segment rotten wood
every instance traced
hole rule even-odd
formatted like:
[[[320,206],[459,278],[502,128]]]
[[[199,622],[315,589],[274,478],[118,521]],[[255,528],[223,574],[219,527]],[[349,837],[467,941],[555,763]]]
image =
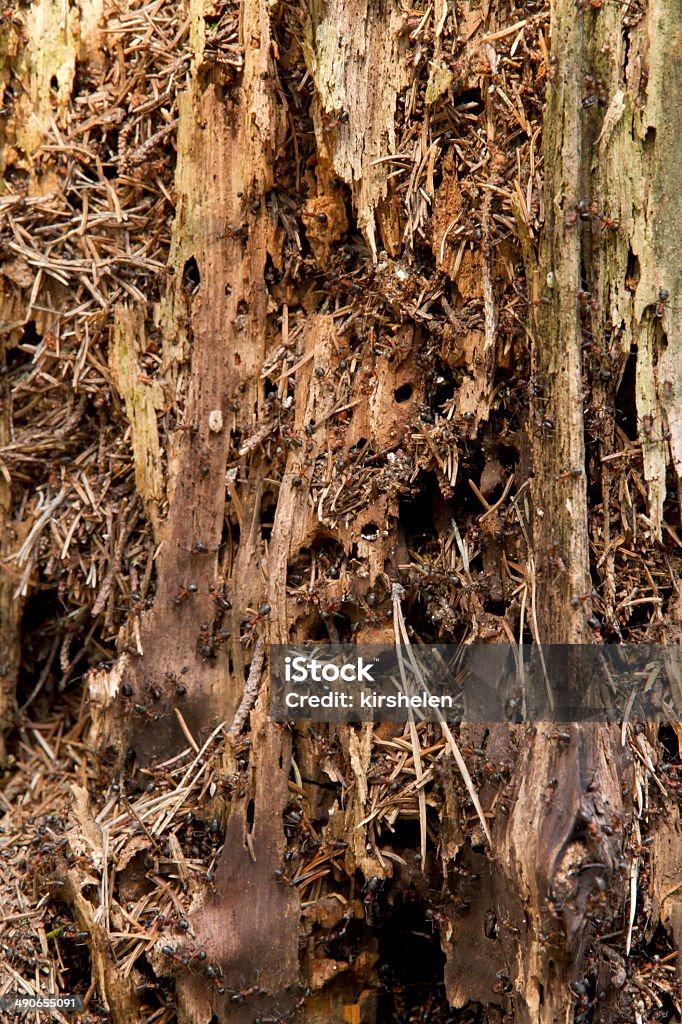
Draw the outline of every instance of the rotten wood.
[[[676,222],[662,202],[674,171],[675,106],[662,100],[676,40],[665,5],[557,3],[528,13],[439,0],[419,11],[363,2],[272,5],[265,0],[53,5],[38,0],[2,23],[2,308],[9,383],[0,421],[2,564],[3,723],[12,726],[15,682],[25,697],[0,844],[7,853],[7,912],[18,969],[33,980],[35,959],[57,971],[75,926],[87,934],[92,967],[91,1010],[120,1019],[200,1021],[446,1021],[461,1010],[483,1022],[648,1019],[680,1010],[672,975],[679,941],[679,727],[527,726],[290,726],[268,721],[267,642],[562,643],[679,642],[679,517],[670,498],[678,464]]]

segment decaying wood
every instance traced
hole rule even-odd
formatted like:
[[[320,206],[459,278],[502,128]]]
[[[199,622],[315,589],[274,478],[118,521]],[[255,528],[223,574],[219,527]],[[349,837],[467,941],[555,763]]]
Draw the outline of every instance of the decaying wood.
[[[124,402],[131,427],[131,441],[135,457],[135,470],[136,488],[145,503],[148,516],[158,533],[158,509],[163,496],[163,471],[157,423],[157,414],[163,407],[163,391],[159,383],[139,379],[138,359],[145,354],[146,346],[144,318],[140,310],[133,311],[121,305],[117,308],[115,329],[110,354],[110,367],[116,388]]]
[[[679,464],[677,216],[665,200],[676,171],[677,39],[666,5],[567,2],[517,10],[440,0],[419,10],[391,3],[127,0],[58,5],[35,0],[0,21],[0,302],[6,371],[0,415],[0,727],[8,729],[12,770],[2,791],[3,915],[12,945],[0,984],[38,990],[37,965],[87,998],[84,1020],[329,1022],[651,1022],[680,1013],[679,726],[461,725],[292,726],[268,720],[267,643],[482,643],[680,643]]]
[[[374,254],[377,250],[375,218],[380,202],[386,198],[387,190],[384,162],[392,157],[396,147],[395,118],[398,94],[409,81],[406,38],[409,28],[405,15],[392,5],[383,6],[363,1],[349,4],[340,1],[335,3],[313,3],[306,26],[306,60],[316,86],[319,101],[314,116],[321,171],[327,166],[351,187],[358,226],[365,234]],[[322,174],[319,186],[328,185],[329,173],[325,182]]]

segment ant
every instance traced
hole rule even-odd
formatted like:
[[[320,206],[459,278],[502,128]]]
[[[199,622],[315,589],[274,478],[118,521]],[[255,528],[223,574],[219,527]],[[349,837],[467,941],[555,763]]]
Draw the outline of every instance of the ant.
[[[142,614],[149,606],[149,601],[144,599],[138,592],[134,591],[130,594],[129,602],[128,613],[129,618],[139,618]]]
[[[388,362],[393,362],[394,360],[404,358],[409,351],[411,347],[412,342],[405,337],[394,338],[389,341],[387,346],[386,357]]]
[[[665,313],[665,309],[668,304],[667,300],[668,300],[670,294],[668,288],[659,288],[658,301],[655,306],[654,315],[657,319],[662,319]]]
[[[189,969],[194,973],[193,966],[204,963],[207,958],[206,951],[202,949],[198,950],[180,950],[176,951],[172,945],[164,945],[161,950],[164,956]]]
[[[564,223],[567,227],[574,225],[578,219],[585,221],[593,219],[599,222],[604,226],[611,230],[618,230],[620,226],[620,220],[611,217],[600,210],[599,201],[597,197],[593,197],[589,203],[584,199],[578,200],[565,216]]]
[[[23,39],[24,35],[21,31],[24,27],[24,23],[16,14],[13,4],[9,4],[0,10],[0,20],[7,22],[9,26],[15,28]]]
[[[596,310],[598,309],[598,301],[588,290],[579,289],[577,295],[581,307],[585,312],[591,309]]]
[[[271,606],[266,603],[256,612],[250,608],[245,609],[253,616],[247,623],[245,632],[241,635],[240,639],[248,643],[252,641],[255,633],[255,628],[258,623],[267,619],[271,611]]]
[[[605,105],[606,101],[606,91],[601,79],[588,74],[583,77],[583,84],[586,94],[582,102],[583,108],[587,108],[597,103],[601,106]]]
[[[600,219],[603,225],[610,230],[617,231],[620,227],[620,223],[619,219],[610,217],[603,213],[600,215]]]
[[[330,132],[340,124],[346,124],[349,120],[349,115],[346,109],[342,110],[335,116],[324,111],[322,113],[322,123],[323,131],[326,133]]]
[[[214,583],[209,583],[209,592],[213,597],[218,608],[222,611],[227,611],[231,609],[232,605],[230,601],[225,597],[223,591]]]
[[[505,994],[509,993],[513,990],[513,986],[508,976],[503,972],[501,971],[496,974],[497,981],[492,987],[492,991],[497,994]]]
[[[558,784],[558,778],[550,778],[547,783],[543,793],[543,800],[546,805],[548,805],[552,803]]]
[[[553,434],[555,430],[555,425],[553,420],[547,417],[536,416],[536,423],[540,433],[544,436],[549,436]]]
[[[642,432],[646,439],[651,439],[653,431],[653,417],[651,414],[647,414],[642,417]]]
[[[555,480],[557,481],[569,479],[579,479],[583,474],[584,471],[580,466],[572,469],[566,470],[556,475]]]
[[[190,584],[181,586],[177,594],[173,598],[173,605],[179,606],[187,600],[191,594],[197,593],[198,589],[197,585],[191,582]]]
[[[589,220],[591,215],[590,207],[588,205],[586,199],[580,199],[573,207],[565,217],[564,222],[566,226],[571,226],[575,224],[578,219],[585,221]]]
[[[601,630],[602,624],[598,618],[593,614],[586,618],[587,625],[591,629],[595,643],[599,644],[603,644],[603,638]]]
[[[595,84],[594,75],[583,75],[583,87],[585,90],[585,95],[583,98],[583,104],[584,108],[588,108],[588,106],[593,106],[597,101],[597,95],[595,91]]]
[[[565,562],[562,557],[558,555],[554,555],[549,557],[549,563],[552,567],[556,568],[558,574],[563,575],[567,574],[568,570]]]
[[[237,225],[227,226],[224,231],[220,232],[217,237],[218,240],[229,239],[244,239],[248,233],[248,229],[246,225],[242,224],[243,225]]]
[[[135,703],[133,706],[135,713],[149,721],[158,721],[159,715],[143,705]]]
[[[654,438],[653,433],[653,429],[654,419],[653,414],[647,414],[642,417],[642,432],[646,440],[650,442],[657,441],[665,442],[670,440],[672,436],[671,432],[669,430],[662,433],[660,437]]]
[[[609,216],[599,208],[599,201],[595,195],[590,204],[590,214],[595,220],[599,220],[606,227],[615,232],[621,225],[621,221]],[[598,79],[599,83],[602,80]]]
[[[250,997],[257,995],[262,991],[258,984],[253,984],[251,985],[244,985],[240,991],[230,993],[230,1001],[237,1004],[240,1004]]]
[[[160,700],[163,695],[163,692],[161,688],[151,680],[144,681],[144,688],[151,697],[152,700],[156,702]]]

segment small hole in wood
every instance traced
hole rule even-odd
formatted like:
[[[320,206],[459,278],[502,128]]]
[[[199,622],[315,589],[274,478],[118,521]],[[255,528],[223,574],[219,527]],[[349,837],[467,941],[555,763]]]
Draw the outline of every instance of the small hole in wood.
[[[413,389],[411,384],[405,383],[396,388],[394,392],[394,398],[397,403],[405,403],[413,396]]]
[[[182,283],[184,290],[190,294],[195,294],[199,287],[201,279],[200,273],[197,262],[193,255],[184,264],[182,279]]]

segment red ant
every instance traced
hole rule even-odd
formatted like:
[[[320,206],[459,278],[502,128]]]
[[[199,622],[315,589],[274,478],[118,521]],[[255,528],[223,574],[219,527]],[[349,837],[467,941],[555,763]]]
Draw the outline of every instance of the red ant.
[[[612,230],[617,230],[620,226],[620,221],[611,217],[600,211],[599,202],[598,197],[593,197],[589,204],[585,199],[580,199],[569,211],[564,218],[564,222],[567,227],[574,225],[578,219],[587,221],[592,218],[600,222],[606,227]]]
[[[592,632],[594,642],[599,644],[603,643],[603,637],[601,631],[602,624],[596,616],[593,614],[587,617],[587,624]]]
[[[567,470],[560,473],[555,476],[555,480],[557,481],[569,479],[577,479],[582,476],[584,471],[581,467],[577,467],[572,469]]]
[[[591,309],[596,310],[598,309],[598,301],[592,294],[592,293],[586,290],[580,289],[577,294],[580,305],[583,310],[587,311]]]
[[[568,571],[566,564],[563,559],[563,558],[558,555],[550,556],[549,561],[550,565],[556,569],[559,575],[566,575]]]
[[[605,214],[601,214],[600,218],[603,225],[610,230],[617,231],[620,227],[620,221],[616,218],[611,218]]]
[[[140,716],[150,721],[158,721],[159,715],[144,705],[134,702],[133,707],[134,712]]]
[[[658,295],[658,301],[655,306],[654,315],[657,319],[663,319],[665,312],[665,308],[668,304],[667,302],[670,294],[668,289],[660,287]]]
[[[220,232],[217,237],[218,240],[227,239],[243,239],[248,233],[248,229],[245,224],[239,225],[227,226],[224,231]]]
[[[583,78],[583,84],[586,94],[582,102],[583,108],[587,108],[597,103],[602,107],[606,101],[606,92],[602,80],[591,75],[585,75]]]
[[[250,608],[246,610],[253,616],[247,624],[245,632],[241,635],[240,639],[247,643],[251,642],[255,633],[255,628],[258,623],[268,618],[271,611],[271,606],[266,603],[256,612]]]
[[[536,414],[536,425],[540,434],[544,436],[549,436],[553,434],[555,429],[554,421],[548,417],[543,417]]]
[[[199,425],[196,423],[188,423],[186,424],[178,424],[173,427],[173,431],[178,432],[189,432],[194,435],[198,434],[199,430]]]
[[[642,416],[642,432],[645,438],[650,442],[655,440],[660,441],[669,441],[672,435],[670,431],[667,431],[658,438],[653,438],[653,430],[654,418],[652,414]]]
[[[650,414],[642,416],[642,431],[644,435],[647,439],[651,438],[653,431],[653,416]]]
[[[548,805],[552,803],[558,784],[558,779],[556,778],[549,779],[543,792],[543,800],[546,805]]]
[[[223,592],[215,583],[209,583],[209,592],[213,597],[219,609],[226,611],[230,610],[232,606],[230,601],[225,597]]]
[[[173,605],[179,606],[187,600],[191,594],[197,593],[198,589],[197,584],[191,583],[187,585],[181,585],[180,589],[177,594],[173,598]]]
[[[240,1004],[250,997],[257,995],[261,992],[260,986],[256,983],[251,985],[244,985],[240,991],[232,992],[230,996],[230,1001],[234,1003]]]
[[[324,111],[322,113],[322,126],[325,133],[330,132],[340,124],[348,123],[349,115],[346,110],[341,110],[338,115],[334,116]]]

